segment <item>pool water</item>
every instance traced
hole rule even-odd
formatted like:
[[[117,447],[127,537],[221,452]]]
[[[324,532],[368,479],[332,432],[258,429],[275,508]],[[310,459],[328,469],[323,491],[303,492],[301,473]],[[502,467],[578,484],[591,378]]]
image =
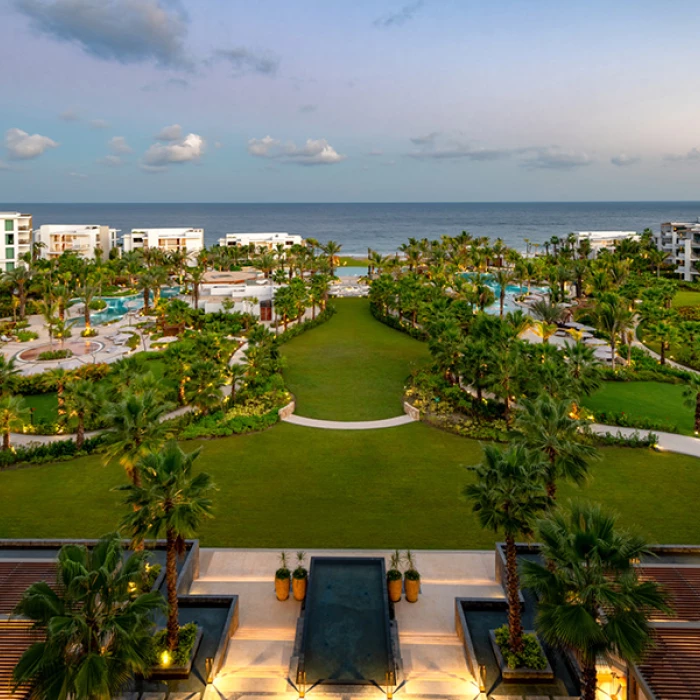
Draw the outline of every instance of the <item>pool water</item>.
[[[528,293],[528,288],[527,284],[520,285],[513,284],[506,286],[506,294],[504,302],[504,313],[513,311],[522,308],[515,303],[515,297]],[[485,308],[485,312],[491,314],[498,314],[500,311],[500,305],[499,300],[501,288],[493,279],[490,275],[483,275],[484,282],[494,293],[495,299],[494,303]],[[530,293],[547,293],[549,288],[534,285],[530,285]],[[473,276],[473,273],[463,273],[464,277],[469,278]]]
[[[118,297],[95,297],[98,299],[105,301],[107,305],[105,309],[91,312],[91,325],[97,325],[117,320],[123,317],[130,311],[139,310],[143,308],[143,294],[135,294],[131,295]],[[180,292],[180,286],[166,287],[161,289],[161,298],[171,298],[177,296]],[[81,315],[75,326],[80,327],[84,326],[84,319]],[[151,293],[151,300],[153,300],[153,293]]]
[[[312,557],[304,621],[302,656],[307,684],[322,682],[353,684],[358,683],[386,683],[386,672],[394,669],[389,632],[388,604],[383,560],[371,558],[346,558]]]

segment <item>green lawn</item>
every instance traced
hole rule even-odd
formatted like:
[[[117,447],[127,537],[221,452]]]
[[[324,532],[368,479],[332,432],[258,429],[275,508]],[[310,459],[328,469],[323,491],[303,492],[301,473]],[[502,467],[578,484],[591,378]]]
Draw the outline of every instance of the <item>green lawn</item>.
[[[648,381],[650,382],[607,382],[591,396],[583,400],[583,405],[593,411],[604,411],[623,412],[632,417],[648,418],[675,424],[683,434],[693,434],[693,409],[684,406],[683,387],[680,385]]]
[[[386,418],[402,414],[402,396],[404,384],[411,370],[427,361],[428,353],[426,345],[380,323],[371,316],[367,299],[339,299],[335,302],[338,312],[331,320],[312,331],[299,336],[283,346],[282,352],[287,364],[284,373],[286,383],[296,398],[298,415],[333,420],[369,420]]]
[[[677,292],[672,301],[672,306],[676,307],[683,306],[695,306],[700,305],[700,291],[681,290]]]
[[[458,437],[418,423],[397,428],[373,431],[321,431],[282,423],[263,433],[185,444],[185,450],[203,444],[199,467],[211,473],[220,490],[214,496],[216,516],[200,532],[203,546],[274,547],[489,548],[497,537],[479,527],[460,491],[474,477],[464,468],[479,461],[482,450],[477,442]],[[124,511],[120,495],[109,490],[126,479],[118,467],[104,467],[97,456],[49,465],[36,465],[0,473],[3,506],[0,510],[0,537],[96,537],[114,527]],[[602,451],[603,458],[593,464],[591,482],[582,490],[567,485],[560,491],[563,500],[582,494],[622,512],[624,523],[654,541],[700,543],[700,519],[696,518],[700,489],[700,461],[685,456],[632,449],[608,448]]]

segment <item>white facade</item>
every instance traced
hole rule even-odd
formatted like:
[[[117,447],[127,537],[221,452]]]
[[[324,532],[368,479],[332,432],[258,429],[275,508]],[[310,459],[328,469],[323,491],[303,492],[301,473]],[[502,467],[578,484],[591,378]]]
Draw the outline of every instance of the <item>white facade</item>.
[[[676,266],[675,271],[686,281],[694,281],[700,273],[695,267],[695,263],[700,259],[700,221],[693,223],[671,222],[661,223],[660,232],[653,235],[657,248],[666,253],[668,262]]]
[[[22,255],[31,251],[32,237],[32,216],[28,214],[22,214],[18,212],[0,212],[0,225],[4,237],[0,257],[0,272],[10,271],[24,263],[18,259]]]
[[[275,250],[279,244],[286,248],[296,245],[303,245],[304,241],[302,237],[298,235],[294,235],[282,232],[275,232],[273,233],[229,233],[223,238],[219,238],[219,245],[223,247],[230,247],[234,246],[247,247],[253,244],[257,250]]]
[[[140,249],[151,249],[156,248],[164,252],[181,252],[186,253],[190,261],[194,263],[198,254],[204,247],[204,230],[200,228],[152,228],[150,229],[132,229],[131,234],[124,234],[122,238],[123,252],[129,252]]]
[[[59,256],[65,252],[72,252],[86,259],[93,260],[95,256],[95,248],[101,249],[104,257],[108,256],[110,251],[116,244],[117,230],[103,225],[44,224],[34,232],[34,240],[43,244],[40,253],[41,257],[48,259]]]
[[[614,249],[615,245],[621,241],[626,239],[637,241],[641,238],[639,234],[633,231],[580,231],[575,233],[577,246],[584,240],[590,241],[591,249],[590,257],[596,257],[601,250],[606,249]]]

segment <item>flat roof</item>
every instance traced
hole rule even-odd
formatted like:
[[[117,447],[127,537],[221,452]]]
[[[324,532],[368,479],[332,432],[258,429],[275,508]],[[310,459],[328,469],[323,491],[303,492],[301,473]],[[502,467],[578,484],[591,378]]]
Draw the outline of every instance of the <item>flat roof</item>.
[[[640,235],[635,231],[579,231],[575,233],[579,236],[584,236],[592,238],[628,237]]]

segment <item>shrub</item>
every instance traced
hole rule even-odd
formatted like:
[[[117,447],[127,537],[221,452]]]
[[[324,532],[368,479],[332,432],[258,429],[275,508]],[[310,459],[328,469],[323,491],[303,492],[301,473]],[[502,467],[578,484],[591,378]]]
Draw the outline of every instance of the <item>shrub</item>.
[[[658,436],[652,432],[645,435],[636,432],[628,436],[624,436],[618,432],[617,435],[607,432],[604,434],[592,434],[590,440],[594,443],[601,446],[614,446],[636,448],[654,448],[658,443]]]
[[[511,669],[524,668],[529,668],[541,670],[546,668],[547,664],[547,660],[543,653],[535,635],[527,633],[523,634],[523,639],[524,649],[520,654],[516,654],[511,651],[509,645],[509,630],[507,624],[495,630],[495,638],[506,663]]]
[[[128,348],[133,351],[138,347],[140,343],[140,339],[137,334],[133,333],[126,342]]]
[[[11,465],[25,462],[37,464],[58,461],[65,461],[72,458],[92,454],[97,451],[104,441],[103,436],[97,436],[93,438],[86,439],[81,450],[77,450],[76,443],[72,440],[63,440],[35,446],[19,446],[11,450],[0,451],[0,469]]]
[[[64,348],[65,349],[51,350],[42,352],[38,355],[37,359],[40,361],[46,361],[64,359],[72,356],[73,354],[70,349]]]
[[[38,338],[39,337],[37,333],[32,331],[25,330],[21,330],[17,332],[16,337],[19,342],[27,342]]]
[[[87,329],[87,328],[82,330],[80,334],[82,338],[83,337],[94,337],[98,335],[98,331],[94,328]]]
[[[170,665],[184,667],[189,662],[196,639],[198,630],[197,626],[193,621],[179,628],[178,644],[176,649],[172,654],[172,661]],[[154,665],[160,664],[160,658],[162,653],[167,650],[167,630],[165,629],[155,634],[153,639]]]
[[[634,417],[629,415],[624,412],[606,411],[601,411],[594,414],[596,421],[605,425],[634,428],[642,430],[656,430],[675,433],[679,433],[680,431],[677,425],[671,422],[643,417]]]
[[[401,320],[397,317],[389,314],[383,314],[379,305],[374,303],[370,303],[370,310],[374,318],[379,321],[390,327],[405,333],[418,340],[425,341],[428,339],[428,332],[420,328],[414,328],[410,322]]]
[[[283,344],[303,333],[319,326],[331,318],[336,312],[335,308],[329,303],[325,310],[318,314],[316,318],[295,325],[288,328],[288,330],[276,336],[276,340],[278,344]]]
[[[238,434],[260,431],[272,426],[279,420],[278,409],[262,415],[250,415],[246,416],[236,415],[229,417],[222,411],[198,418],[197,420],[183,429],[180,435],[181,439],[192,439],[208,437],[225,437]]]

